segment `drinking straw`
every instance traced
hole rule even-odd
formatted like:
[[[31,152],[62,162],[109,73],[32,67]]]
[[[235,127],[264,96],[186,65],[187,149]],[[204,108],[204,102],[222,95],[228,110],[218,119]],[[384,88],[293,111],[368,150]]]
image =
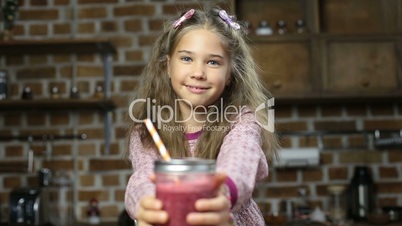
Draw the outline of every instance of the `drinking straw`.
[[[144,121],[145,124],[156,145],[162,157],[165,161],[170,161],[170,156],[167,150],[155,128],[152,122],[149,118],[146,118]]]

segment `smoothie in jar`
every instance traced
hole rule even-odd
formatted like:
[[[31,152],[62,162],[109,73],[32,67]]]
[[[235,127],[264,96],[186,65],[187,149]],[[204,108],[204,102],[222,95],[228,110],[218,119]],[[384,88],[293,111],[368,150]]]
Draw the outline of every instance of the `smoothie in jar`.
[[[162,201],[164,210],[168,211],[169,219],[167,224],[159,225],[157,226],[188,226],[186,219],[187,214],[191,212],[195,212],[195,201],[202,198],[211,198],[216,196],[217,192],[217,188],[214,180],[215,164],[215,160],[185,159],[173,159],[167,162],[159,161],[155,161],[156,185],[156,197]]]

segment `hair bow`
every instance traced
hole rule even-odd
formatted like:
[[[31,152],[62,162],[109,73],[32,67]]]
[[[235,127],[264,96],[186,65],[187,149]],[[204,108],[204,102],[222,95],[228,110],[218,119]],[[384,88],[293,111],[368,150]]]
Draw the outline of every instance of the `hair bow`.
[[[230,26],[234,29],[237,30],[241,29],[240,28],[240,25],[232,20],[231,16],[229,16],[225,10],[220,10],[219,12],[219,16]]]
[[[184,15],[174,22],[173,27],[175,28],[179,27],[182,23],[183,22],[186,20],[191,18],[195,12],[195,10],[193,9],[191,9],[187,11]]]

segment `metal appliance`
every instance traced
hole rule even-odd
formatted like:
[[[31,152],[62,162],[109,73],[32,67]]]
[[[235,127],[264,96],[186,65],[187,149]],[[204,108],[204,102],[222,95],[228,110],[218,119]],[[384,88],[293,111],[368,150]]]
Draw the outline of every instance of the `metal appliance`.
[[[9,201],[9,207],[10,211],[9,218],[9,225],[39,225],[44,224],[47,220],[47,212],[45,209],[47,205],[45,196],[45,192],[42,192],[40,187],[23,187],[21,188],[17,188],[11,191]]]

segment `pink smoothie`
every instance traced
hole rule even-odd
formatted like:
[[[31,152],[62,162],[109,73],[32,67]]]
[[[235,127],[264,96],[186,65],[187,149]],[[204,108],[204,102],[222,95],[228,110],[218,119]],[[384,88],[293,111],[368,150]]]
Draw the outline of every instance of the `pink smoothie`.
[[[159,225],[157,226],[189,226],[186,222],[186,218],[187,214],[191,212],[195,212],[195,201],[201,198],[213,198],[216,194],[216,190],[211,177],[202,177],[202,175],[199,179],[192,181],[181,181],[171,182],[157,183],[156,188],[156,197],[163,201],[163,209],[167,211],[169,216],[169,220],[167,224]]]

